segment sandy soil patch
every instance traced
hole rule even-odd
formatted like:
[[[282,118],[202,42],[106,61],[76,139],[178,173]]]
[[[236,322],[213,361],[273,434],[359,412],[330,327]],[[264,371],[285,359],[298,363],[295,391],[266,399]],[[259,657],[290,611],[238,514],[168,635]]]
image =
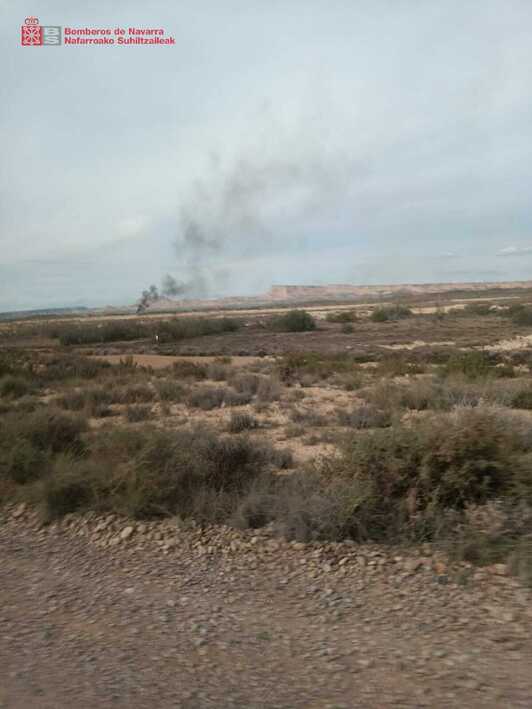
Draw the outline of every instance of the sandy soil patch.
[[[417,340],[410,343],[401,344],[385,345],[380,345],[380,347],[390,350],[412,350],[420,347],[429,346],[453,346],[456,344],[455,341],[442,341],[426,342],[422,340]]]
[[[522,350],[530,348],[532,345],[532,335],[528,335],[524,336],[517,336],[514,338],[506,340],[502,340],[492,345],[486,345],[483,349],[490,351],[498,352],[499,351],[507,351]]]

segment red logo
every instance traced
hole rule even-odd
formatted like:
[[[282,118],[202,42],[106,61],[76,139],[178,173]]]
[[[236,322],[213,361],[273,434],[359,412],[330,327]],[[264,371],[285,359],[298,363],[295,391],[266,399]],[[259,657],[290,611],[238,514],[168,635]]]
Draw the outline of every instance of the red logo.
[[[21,44],[24,46],[41,46],[43,43],[43,35],[42,28],[39,24],[38,18],[32,16],[25,19],[25,23],[21,28]]]

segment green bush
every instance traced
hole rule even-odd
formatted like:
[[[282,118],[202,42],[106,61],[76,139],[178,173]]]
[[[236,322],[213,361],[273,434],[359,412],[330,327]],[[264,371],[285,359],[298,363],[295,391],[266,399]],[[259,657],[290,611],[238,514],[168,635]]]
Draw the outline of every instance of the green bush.
[[[269,446],[252,442],[246,438],[221,438],[202,429],[169,434],[165,432],[151,432],[144,437],[142,448],[135,457],[133,473],[124,469],[115,481],[119,493],[129,512],[137,516],[165,514],[178,514],[183,517],[191,516],[200,521],[223,521],[230,516],[254,480],[266,473],[269,468],[286,463],[281,454]]]
[[[45,451],[36,447],[25,439],[15,441],[13,447],[4,454],[0,453],[0,473],[8,479],[19,484],[25,484],[44,476],[48,472],[50,457]]]
[[[24,416],[17,413],[7,417],[2,421],[3,427],[3,442],[7,445],[18,440],[23,440],[28,442],[38,450],[54,453],[66,452],[81,453],[84,449],[82,435],[86,428],[86,422],[84,418],[77,416],[71,416],[47,407]]]
[[[488,303],[467,303],[462,311],[463,315],[476,316],[486,316],[494,314],[494,312],[492,309],[492,305]]]
[[[344,310],[339,312],[331,312],[327,313],[326,318],[326,322],[345,324],[356,322],[358,319],[355,311],[348,311]]]
[[[380,322],[395,321],[407,318],[413,315],[412,311],[408,307],[400,305],[393,305],[391,306],[384,306],[376,308],[370,315],[370,320],[378,323]]]
[[[184,518],[192,517],[199,522],[227,522],[248,494],[262,486],[269,488],[274,480],[273,471],[293,464],[289,452],[274,449],[270,445],[254,442],[243,436],[232,438],[219,436],[205,429],[165,432],[148,427],[118,430],[99,434],[87,456],[76,458],[66,455],[57,455],[50,472],[34,492],[43,501],[49,519],[81,509],[110,510],[139,517],[177,514]]]
[[[160,343],[174,342],[183,339],[228,332],[232,332],[238,329],[238,322],[227,318],[210,319],[181,317],[169,320],[153,321],[131,320],[133,319],[70,323],[61,326],[57,326],[55,334],[59,337],[60,343],[65,346],[137,340],[158,337]]]
[[[519,409],[532,410],[532,389],[528,389],[517,392],[511,401],[511,407]]]
[[[357,372],[358,364],[353,355],[341,353],[336,353],[331,355],[327,354],[312,352],[296,352],[285,354],[277,366],[278,374],[282,382],[290,384],[295,380],[300,379],[306,374],[310,374],[318,379],[324,380],[339,374],[353,374]]]
[[[205,319],[207,318],[192,318],[184,317],[158,323],[155,327],[161,343],[178,341],[182,339],[233,332],[239,329],[239,325],[237,321],[227,318]]]
[[[110,479],[109,470],[103,471],[101,467],[97,468],[92,461],[72,458],[68,456],[59,456],[54,462],[53,470],[44,480],[40,491],[46,519],[50,520],[75,512],[85,507],[97,507],[98,497],[97,489],[99,480]]]
[[[462,375],[469,379],[475,379],[485,377],[494,373],[494,366],[489,354],[481,351],[471,351],[467,352],[452,354],[443,368],[442,372],[444,376],[456,375],[457,374]]]
[[[316,330],[316,324],[315,320],[311,314],[304,310],[291,310],[284,314],[273,318],[270,323],[271,328],[278,331],[289,332],[301,332]]]
[[[352,516],[346,515],[342,534],[355,537],[380,538],[403,532],[419,535],[434,533],[433,525],[446,510],[464,510],[468,504],[480,504],[497,497],[530,497],[532,490],[532,462],[530,454],[532,442],[517,434],[512,423],[485,411],[467,409],[455,414],[424,419],[410,426],[398,424],[385,431],[377,429],[370,434],[356,436],[346,444],[341,457],[324,464],[321,471],[329,487],[343,486],[347,505],[352,507]]]
[[[510,317],[513,323],[520,326],[528,326],[532,325],[532,309],[521,304],[515,304],[508,308],[505,314]]]
[[[0,379],[0,396],[14,398],[19,398],[31,392],[32,388],[30,382],[26,379],[19,376],[14,376],[8,374]]]
[[[46,408],[31,412],[21,412],[16,410],[3,417],[2,424],[2,435],[0,439],[0,477],[22,485],[33,481],[46,475],[54,455],[65,452],[78,456],[86,450],[82,435],[87,427],[84,418],[68,416],[54,409]]]

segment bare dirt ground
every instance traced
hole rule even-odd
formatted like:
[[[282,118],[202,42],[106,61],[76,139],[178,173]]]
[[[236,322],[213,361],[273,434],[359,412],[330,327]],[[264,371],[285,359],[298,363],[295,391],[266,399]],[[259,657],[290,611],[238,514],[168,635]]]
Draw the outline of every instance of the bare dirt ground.
[[[87,709],[99,707],[270,708],[483,707],[530,707],[532,698],[530,593],[506,576],[503,568],[471,572],[466,581],[429,556],[407,556],[367,546],[290,544],[271,538],[266,531],[256,537],[227,530],[181,530],[172,525],[130,525],[117,519],[71,518],[61,525],[40,529],[28,514],[11,508],[0,516],[0,705],[6,709],[77,707]]]

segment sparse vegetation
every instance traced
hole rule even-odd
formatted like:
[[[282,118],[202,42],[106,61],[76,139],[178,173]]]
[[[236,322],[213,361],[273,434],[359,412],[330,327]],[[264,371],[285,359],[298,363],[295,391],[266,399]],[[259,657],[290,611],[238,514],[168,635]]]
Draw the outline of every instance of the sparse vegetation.
[[[508,369],[500,369],[495,367],[495,363],[488,353],[480,351],[470,351],[451,355],[451,356],[443,368],[442,372],[445,376],[449,376],[458,374],[472,380],[490,376],[503,376],[508,373]],[[512,367],[510,376],[514,375]]]
[[[429,317],[380,329],[345,309],[326,318],[340,327],[326,327],[309,340],[322,345],[317,352],[289,351],[306,341],[295,333],[313,330],[315,323],[307,311],[290,311],[282,315],[284,336],[273,336],[275,358],[236,362],[216,354],[232,350],[224,344],[204,362],[189,345],[158,350],[154,343],[141,346],[169,354],[184,351],[189,355],[162,369],[139,365],[126,344],[104,349],[97,346],[87,352],[113,355],[114,366],[101,359],[58,349],[39,353],[13,349],[0,355],[0,500],[25,499],[41,505],[48,518],[86,509],[117,512],[138,517],[177,514],[204,523],[221,522],[245,527],[269,524],[289,538],[394,542],[430,541],[454,549],[460,557],[484,564],[503,557],[519,568],[527,567],[523,541],[531,532],[531,516],[522,511],[532,507],[532,443],[527,416],[532,407],[529,351],[504,352],[440,342],[402,350],[401,331],[436,326]],[[201,318],[174,318],[166,322],[112,321],[95,345],[119,334],[146,340],[157,329],[160,342],[233,331],[229,321]],[[490,306],[474,304],[464,314],[482,318],[477,327],[491,333],[526,319],[527,306],[493,310]],[[493,507],[504,511],[505,524],[492,534],[473,526],[472,509],[478,517]],[[101,328],[93,321],[76,325],[54,322],[57,333],[75,332]],[[385,305],[385,320],[401,321],[412,313],[402,305]],[[367,346],[364,331],[388,334],[374,346]],[[449,327],[469,329],[467,320],[451,317]],[[274,449],[270,440],[284,440],[285,450]],[[353,338],[339,338],[339,332],[353,329]]]
[[[53,337],[57,337],[63,346],[82,345],[98,343],[139,340],[148,338],[153,339],[157,335],[160,343],[175,342],[184,339],[236,331],[238,327],[237,321],[226,318],[213,319],[184,317],[161,321],[119,320],[92,322],[80,322],[76,324],[56,324],[50,333]]]

